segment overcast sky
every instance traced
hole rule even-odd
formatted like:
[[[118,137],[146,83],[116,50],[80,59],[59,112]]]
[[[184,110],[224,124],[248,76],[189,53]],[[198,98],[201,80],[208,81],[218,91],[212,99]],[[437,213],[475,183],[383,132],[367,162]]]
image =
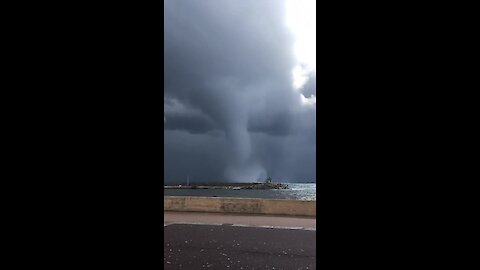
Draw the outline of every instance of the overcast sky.
[[[165,0],[164,21],[164,147],[165,182],[183,182],[188,175],[191,181],[250,181],[271,177],[275,180],[294,182],[316,181],[316,76],[315,27],[314,0],[283,2],[279,0]]]

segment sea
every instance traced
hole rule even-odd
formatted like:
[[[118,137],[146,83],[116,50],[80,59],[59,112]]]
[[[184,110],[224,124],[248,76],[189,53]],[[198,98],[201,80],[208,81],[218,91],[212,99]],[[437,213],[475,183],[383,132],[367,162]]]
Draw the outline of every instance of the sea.
[[[239,190],[225,189],[164,189],[164,196],[191,196],[214,197],[228,197],[251,198],[280,199],[309,200],[316,200],[316,183],[285,183],[289,187],[288,189],[256,190],[251,190],[243,189]]]

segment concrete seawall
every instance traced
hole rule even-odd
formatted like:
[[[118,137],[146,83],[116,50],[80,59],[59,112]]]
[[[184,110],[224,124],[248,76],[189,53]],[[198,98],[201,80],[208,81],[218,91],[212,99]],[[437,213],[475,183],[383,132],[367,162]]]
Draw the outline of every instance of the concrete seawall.
[[[164,211],[171,211],[200,212],[225,213],[258,214],[273,215],[303,216],[316,217],[316,201],[310,201],[275,199],[265,199],[213,197],[191,197],[169,196],[164,196]]]

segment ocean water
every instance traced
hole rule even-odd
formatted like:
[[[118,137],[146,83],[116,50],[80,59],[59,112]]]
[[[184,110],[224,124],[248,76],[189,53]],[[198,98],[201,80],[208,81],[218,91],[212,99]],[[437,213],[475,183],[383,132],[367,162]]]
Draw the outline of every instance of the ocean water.
[[[286,183],[289,187],[289,189],[273,190],[251,190],[211,189],[164,189],[164,196],[184,196],[225,197],[257,198],[278,199],[314,200],[316,200],[316,183]]]

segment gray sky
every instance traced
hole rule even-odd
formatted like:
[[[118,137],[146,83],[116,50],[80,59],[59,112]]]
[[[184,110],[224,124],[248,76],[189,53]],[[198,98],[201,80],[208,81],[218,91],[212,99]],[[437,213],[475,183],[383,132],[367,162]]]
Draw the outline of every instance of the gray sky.
[[[302,69],[305,80],[299,88],[295,86],[293,72],[301,63],[294,50],[299,38],[291,28],[287,27],[285,5],[280,0],[203,0],[165,0],[164,24],[164,162],[166,183],[184,181],[189,174],[191,181],[249,181],[269,177],[280,180],[293,182],[316,181],[316,138],[315,114],[316,110],[316,73],[314,69]]]

